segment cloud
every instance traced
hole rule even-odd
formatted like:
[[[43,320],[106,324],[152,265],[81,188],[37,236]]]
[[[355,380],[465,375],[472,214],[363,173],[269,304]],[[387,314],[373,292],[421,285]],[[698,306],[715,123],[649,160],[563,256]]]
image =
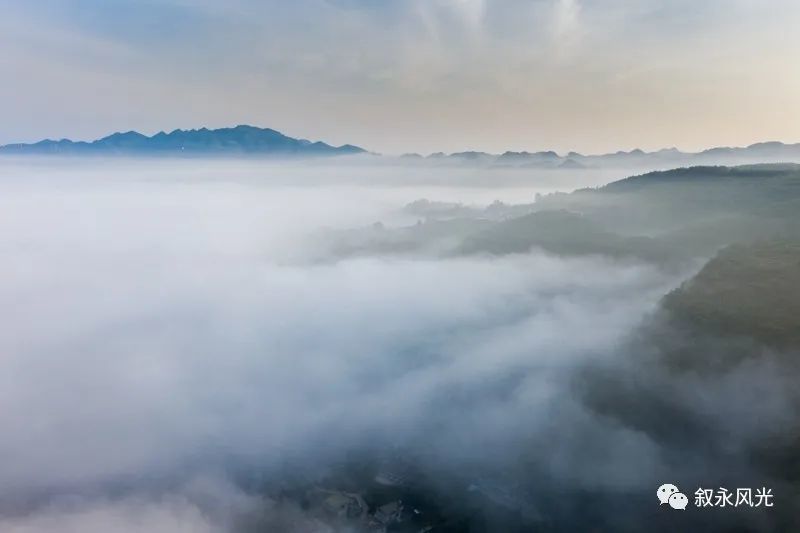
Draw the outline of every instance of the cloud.
[[[580,37],[581,26],[580,23],[580,13],[581,9],[578,0],[560,0],[554,5],[553,26],[553,34],[554,44],[557,56],[562,57],[570,52],[576,45]]]
[[[4,309],[0,367],[0,458],[12,458],[0,472],[0,523],[5,531],[39,533],[60,524],[65,531],[225,531],[270,505],[223,481],[241,470],[277,480],[288,465],[296,475],[335,464],[353,450],[377,453],[399,447],[452,474],[465,466],[502,472],[521,461],[586,487],[636,487],[639,480],[628,463],[657,468],[657,447],[644,436],[591,417],[570,388],[574,369],[608,355],[677,279],[650,266],[595,258],[563,259],[539,253],[493,259],[367,258],[317,265],[283,261],[285,247],[303,246],[303,232],[320,224],[320,208],[356,209],[337,187],[299,193],[234,178],[232,183],[200,179],[207,168],[179,165],[101,167],[95,172],[61,170],[60,186],[18,170],[13,182],[4,182],[4,231],[0,233],[0,250],[7,259],[0,271],[0,307]],[[574,431],[593,441],[595,456],[586,456]],[[194,176],[190,186],[173,176]],[[291,234],[292,242],[272,239]],[[308,200],[320,194],[325,203]],[[530,459],[532,445],[541,451]]]
[[[291,498],[280,498],[284,484],[301,479],[306,487],[356,456],[361,467],[390,452],[402,454],[442,492],[454,498],[470,484],[497,483],[555,523],[579,529],[595,518],[614,530],[634,530],[648,514],[654,488],[668,479],[682,487],[712,481],[766,484],[781,478],[749,454],[764,442],[782,442],[792,424],[793,375],[764,354],[718,374],[675,373],[659,359],[667,349],[658,340],[697,345],[697,339],[673,328],[646,336],[660,297],[693,272],[666,272],[653,265],[598,257],[563,258],[536,251],[502,257],[441,258],[373,256],[314,264],[303,261],[310,233],[322,226],[357,225],[383,218],[420,191],[408,181],[432,182],[441,198],[474,194],[455,174],[396,175],[396,168],[216,162],[31,161],[4,163],[0,209],[0,310],[0,433],[0,530],[16,533],[122,531],[195,531],[308,530],[313,519]],[[701,345],[703,357],[726,356],[735,345],[712,338]],[[517,190],[491,189],[480,194],[517,194]]]
[[[216,478],[196,478],[173,491],[162,494],[135,494],[121,497],[97,496],[73,496],[56,498],[46,505],[37,509],[32,513],[16,513],[9,516],[0,515],[0,529],[9,533],[49,533],[55,531],[66,533],[86,533],[99,532],[132,533],[145,531],[155,533],[225,533],[245,525],[248,521],[255,522],[269,502],[245,495],[241,490]]]
[[[230,457],[248,459],[258,456],[267,467],[288,450],[312,449],[323,441],[332,456],[368,435],[402,441],[417,439],[429,422],[445,425],[441,439],[478,431],[488,417],[504,412],[499,428],[514,431],[516,415],[532,416],[559,395],[558,376],[588,354],[612,345],[646,309],[638,299],[644,289],[655,299],[666,283],[655,272],[635,267],[619,272],[614,265],[588,261],[564,261],[542,256],[502,260],[394,261],[367,259],[314,267],[273,267],[252,258],[169,254],[168,263],[142,254],[75,258],[35,253],[27,261],[25,278],[5,272],[26,304],[4,318],[12,333],[2,343],[11,354],[1,365],[15,380],[5,388],[0,420],[6,434],[0,452],[19,459],[4,471],[3,488],[13,492],[159,472],[191,460],[213,465]],[[455,390],[464,395],[472,415],[453,417],[447,399]],[[492,393],[492,389],[519,371],[524,380],[514,392]],[[32,266],[41,260],[60,264],[58,279],[51,278],[50,269]],[[442,419],[426,417],[425,411],[435,406]],[[464,446],[466,453],[483,453],[477,444]],[[577,282],[587,271],[598,277]],[[602,311],[615,300],[614,312]],[[502,430],[497,439],[510,439]]]

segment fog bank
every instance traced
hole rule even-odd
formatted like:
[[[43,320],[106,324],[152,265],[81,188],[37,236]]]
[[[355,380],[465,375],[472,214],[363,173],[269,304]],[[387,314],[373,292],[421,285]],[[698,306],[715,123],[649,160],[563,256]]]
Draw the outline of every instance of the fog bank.
[[[105,166],[86,171],[83,166],[53,175],[39,167],[2,169],[0,301],[5,326],[0,334],[0,431],[0,512],[2,529],[15,532],[64,531],[234,531],[250,521],[278,520],[298,509],[269,512],[269,502],[235,482],[241,472],[270,484],[285,476],[314,478],[357,452],[367,457],[400,448],[443,476],[500,476],[524,463],[544,476],[587,490],[631,490],[645,483],[639,471],[662,469],[659,446],[647,436],[594,415],[574,390],[574,371],[594,361],[612,361],[625,338],[687,272],[665,273],[653,265],[595,257],[562,258],[538,251],[501,257],[426,258],[373,256],[314,264],[302,260],[307,235],[317,229],[391,218],[416,190],[359,183],[318,188],[271,184],[271,174],[213,178],[204,167]],[[466,199],[462,186],[436,186],[451,199]],[[487,203],[496,195],[518,193],[500,188],[481,192]]]

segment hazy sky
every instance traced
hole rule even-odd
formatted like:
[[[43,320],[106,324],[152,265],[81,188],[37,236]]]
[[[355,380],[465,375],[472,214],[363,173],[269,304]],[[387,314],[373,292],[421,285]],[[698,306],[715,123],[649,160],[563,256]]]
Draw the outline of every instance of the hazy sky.
[[[245,0],[0,0],[0,143],[36,140],[45,137],[91,139],[113,131],[134,129],[147,133],[179,128],[228,126],[243,123],[272,127],[290,135],[358,145],[381,152],[527,149],[593,152],[674,146],[690,150],[716,145],[741,145],[764,140],[800,141],[800,3],[790,0]]]

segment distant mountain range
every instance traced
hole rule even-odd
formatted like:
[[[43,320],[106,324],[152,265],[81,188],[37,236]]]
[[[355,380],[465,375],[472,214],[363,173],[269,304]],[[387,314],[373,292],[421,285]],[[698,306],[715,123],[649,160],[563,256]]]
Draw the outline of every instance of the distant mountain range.
[[[31,144],[11,144],[0,147],[0,154],[52,154],[75,155],[257,155],[284,156],[326,156],[365,153],[363,149],[352,145],[332,146],[323,142],[316,142],[289,137],[275,130],[244,125],[240,125],[232,128],[210,129],[175,130],[169,133],[161,132],[149,137],[137,132],[116,133],[91,142],[66,140],[45,140]]]
[[[434,162],[442,164],[476,165],[491,167],[524,167],[562,169],[630,167],[670,168],[678,166],[788,162],[800,162],[800,144],[785,144],[781,142],[763,142],[744,147],[717,147],[698,152],[683,152],[675,148],[670,148],[649,152],[638,149],[597,155],[586,155],[576,152],[570,152],[562,156],[553,151],[521,152],[509,151],[499,154],[471,151],[448,154],[439,152],[424,156],[413,153],[401,156],[406,162]]]
[[[289,137],[273,129],[241,125],[232,128],[177,130],[168,133],[160,132],[150,137],[134,131],[113,134],[91,142],[63,140],[45,140],[30,144],[11,144],[0,147],[0,154],[111,155],[220,156],[255,156],[298,157],[367,154],[365,149],[348,144],[340,146]],[[424,156],[414,153],[395,158],[385,157],[386,161],[401,161],[405,164],[426,164],[495,167],[509,167],[559,169],[602,168],[672,168],[677,166],[787,162],[800,162],[800,144],[785,144],[781,142],[763,142],[744,147],[719,147],[693,153],[671,148],[648,152],[638,149],[598,155],[586,155],[576,152],[561,155],[553,151],[522,152],[508,151],[500,154],[472,151],[447,154],[439,152]]]

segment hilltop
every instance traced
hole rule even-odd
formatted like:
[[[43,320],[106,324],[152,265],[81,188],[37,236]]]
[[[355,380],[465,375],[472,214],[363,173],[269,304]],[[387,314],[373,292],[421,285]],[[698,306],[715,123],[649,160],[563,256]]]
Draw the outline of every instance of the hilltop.
[[[800,239],[800,165],[771,164],[733,167],[695,167],[650,173],[621,180],[602,187],[540,196],[533,203],[514,205],[496,203],[482,209],[458,204],[441,204],[419,200],[406,207],[405,214],[418,218],[419,223],[403,228],[365,229],[326,235],[324,246],[341,255],[357,255],[367,253],[418,253],[457,255],[524,253],[534,247],[559,255],[603,255],[615,258],[626,257],[649,261],[662,266],[712,256],[723,246],[769,239]]]

